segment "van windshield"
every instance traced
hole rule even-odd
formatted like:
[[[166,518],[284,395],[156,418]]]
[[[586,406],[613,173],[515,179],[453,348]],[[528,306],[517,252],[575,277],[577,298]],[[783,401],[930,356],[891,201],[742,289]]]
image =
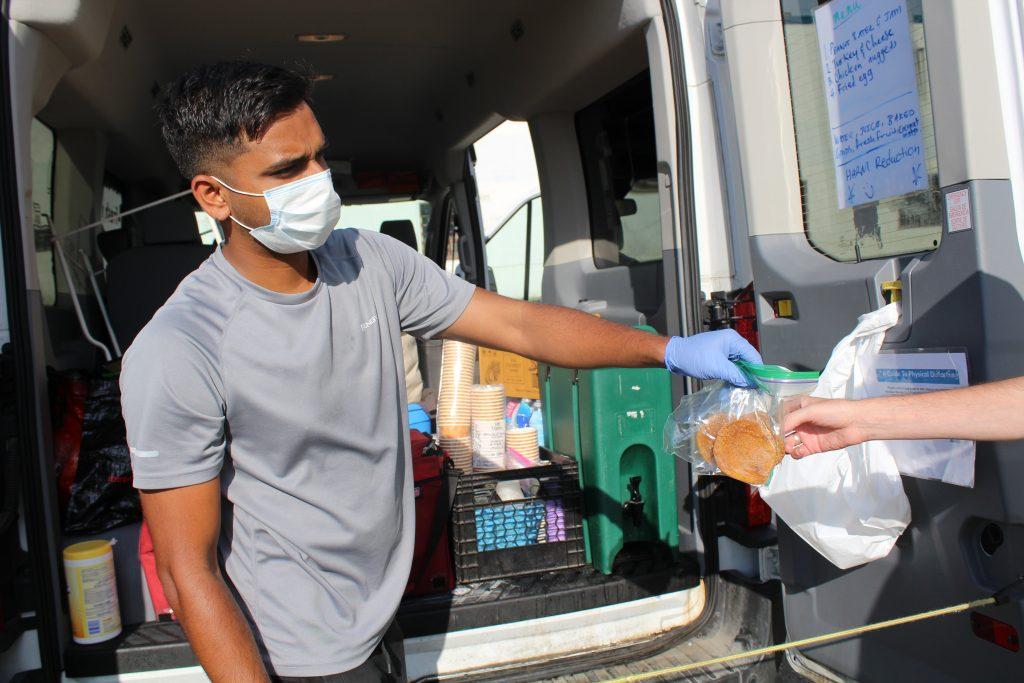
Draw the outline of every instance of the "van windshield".
[[[422,200],[407,200],[403,201],[384,201],[375,203],[343,204],[338,227],[356,228],[386,233],[412,246],[412,239],[415,238],[415,248],[422,254],[425,250],[425,236],[431,209],[429,202]]]

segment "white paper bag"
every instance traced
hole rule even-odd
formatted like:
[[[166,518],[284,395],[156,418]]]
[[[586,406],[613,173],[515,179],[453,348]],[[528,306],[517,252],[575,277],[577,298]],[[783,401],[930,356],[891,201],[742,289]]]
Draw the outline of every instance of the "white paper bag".
[[[841,450],[809,456],[799,460],[787,457],[776,467],[768,484],[760,488],[762,499],[805,541],[838,567],[849,568],[886,556],[911,520],[910,508],[895,461],[887,451],[874,447],[870,442]],[[899,320],[899,304],[894,303],[862,316],[853,332],[835,347],[812,397],[864,399],[865,371],[871,358],[881,347],[885,332]]]

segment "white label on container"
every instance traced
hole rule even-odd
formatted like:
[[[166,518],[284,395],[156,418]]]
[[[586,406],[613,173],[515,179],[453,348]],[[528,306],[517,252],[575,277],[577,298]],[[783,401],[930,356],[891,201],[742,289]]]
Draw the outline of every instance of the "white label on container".
[[[504,469],[505,441],[505,424],[503,420],[495,421],[472,421],[472,442],[473,464],[474,468],[485,469]]]
[[[103,640],[121,631],[121,625],[114,566],[112,553],[107,555],[83,561],[65,561],[68,585],[73,637],[77,642],[86,642]]]

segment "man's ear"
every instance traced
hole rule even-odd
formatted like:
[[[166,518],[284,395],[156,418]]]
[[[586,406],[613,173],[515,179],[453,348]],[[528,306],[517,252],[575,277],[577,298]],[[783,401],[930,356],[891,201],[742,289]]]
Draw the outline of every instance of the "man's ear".
[[[208,175],[196,175],[191,182],[191,187],[193,195],[199,205],[205,212],[218,221],[226,221],[230,213],[230,208],[224,199],[223,193],[226,191],[216,179]]]

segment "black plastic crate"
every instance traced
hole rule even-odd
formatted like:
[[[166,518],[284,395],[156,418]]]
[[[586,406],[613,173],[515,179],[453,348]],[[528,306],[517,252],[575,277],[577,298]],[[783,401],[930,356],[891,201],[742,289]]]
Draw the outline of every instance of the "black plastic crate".
[[[525,469],[459,473],[452,516],[452,530],[457,582],[463,583],[533,574],[554,570],[582,567],[586,564],[582,525],[583,502],[579,486],[578,465],[571,457],[542,450],[542,458],[547,464]],[[540,485],[536,495],[522,500],[501,501],[494,490],[500,482],[536,479]]]

